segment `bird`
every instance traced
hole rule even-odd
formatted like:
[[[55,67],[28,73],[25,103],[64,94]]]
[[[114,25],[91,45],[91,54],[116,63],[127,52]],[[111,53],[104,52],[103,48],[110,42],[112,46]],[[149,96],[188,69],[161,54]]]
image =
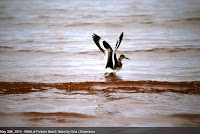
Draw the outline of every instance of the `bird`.
[[[93,40],[97,46],[103,53],[105,61],[105,71],[104,75],[113,74],[117,74],[115,73],[122,69],[122,60],[125,59],[131,60],[124,55],[122,53],[117,60],[116,52],[120,45],[123,38],[123,32],[122,32],[118,39],[115,47],[114,50],[112,48],[104,39],[97,35],[93,33],[92,37],[93,39]]]

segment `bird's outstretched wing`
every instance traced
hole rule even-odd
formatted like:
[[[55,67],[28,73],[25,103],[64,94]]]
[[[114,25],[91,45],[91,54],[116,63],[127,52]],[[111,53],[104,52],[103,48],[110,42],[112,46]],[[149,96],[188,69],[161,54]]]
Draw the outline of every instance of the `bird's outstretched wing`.
[[[118,40],[117,41],[115,48],[115,51],[118,49],[120,45],[123,38],[123,32],[122,32]]]
[[[113,51],[110,45],[103,39],[99,36],[95,34],[93,34],[93,39],[95,43],[102,52],[103,52],[106,64],[106,67],[104,68],[109,68],[113,69],[114,67],[113,55]]]
[[[112,51],[112,49],[110,45],[104,40],[99,36],[95,34],[94,33],[92,37],[94,41],[97,46],[104,54],[105,55],[107,51]]]

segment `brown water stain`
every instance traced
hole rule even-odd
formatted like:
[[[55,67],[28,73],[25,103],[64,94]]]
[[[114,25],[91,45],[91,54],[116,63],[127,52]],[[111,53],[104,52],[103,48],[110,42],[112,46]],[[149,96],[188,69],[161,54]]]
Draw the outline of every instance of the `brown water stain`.
[[[186,82],[168,82],[148,81],[116,81],[114,82],[84,82],[56,83],[41,83],[21,82],[0,82],[0,94],[26,94],[26,93],[42,91],[49,89],[54,88],[62,90],[67,90],[68,92],[77,91],[86,91],[90,93],[88,94],[95,94],[100,91],[102,92],[106,92],[110,93],[115,92],[119,90],[123,90],[124,92],[141,93],[152,93],[171,92],[189,94],[199,94],[200,92],[200,82],[198,81]]]
[[[24,112],[20,113],[0,113],[0,116],[5,116],[3,117],[7,116],[11,118],[12,117],[27,117],[23,119],[25,119],[25,120],[33,122],[40,122],[46,120],[57,123],[72,123],[76,122],[81,119],[94,118],[94,116],[84,114],[74,113],[60,112],[50,113],[34,112]]]

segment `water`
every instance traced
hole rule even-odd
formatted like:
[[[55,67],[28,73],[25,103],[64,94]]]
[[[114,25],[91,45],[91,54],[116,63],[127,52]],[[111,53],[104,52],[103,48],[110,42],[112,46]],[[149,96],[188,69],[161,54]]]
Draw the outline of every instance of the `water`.
[[[0,81],[60,82],[81,81],[104,81],[103,72],[104,74],[104,63],[103,56],[94,43],[91,36],[94,32],[104,38],[113,48],[119,36],[124,31],[124,39],[118,50],[118,56],[123,53],[132,60],[128,61],[123,61],[124,65],[122,70],[117,74],[124,80],[146,80],[169,81],[188,81],[199,80],[200,76],[200,71],[199,67],[200,63],[200,46],[200,39],[199,0],[185,1],[142,1],[102,1],[58,1],[16,1],[1,1],[0,18],[1,22],[0,25],[0,56],[1,64]]]
[[[176,82],[187,81],[199,81],[200,77],[200,15],[199,0],[177,0],[173,1],[157,0],[147,0],[143,1],[135,0],[125,0],[121,1],[115,0],[110,1],[102,0],[93,1],[89,0],[84,1],[78,0],[68,1],[62,0],[56,1],[50,0],[46,1],[34,0],[35,1],[17,0],[0,0],[0,82],[29,82],[52,83],[87,82],[87,81],[98,82],[135,81],[145,81],[149,80],[158,81]],[[42,104],[47,105],[53,101],[56,101],[52,105],[56,106],[61,103],[60,99],[54,98],[49,101],[50,97],[56,94],[49,89],[44,94],[51,94],[46,98],[47,104],[39,99],[35,103],[32,99],[37,95],[33,92],[27,94],[21,93],[13,95],[4,94],[4,88],[1,87],[2,92],[1,99],[1,113],[5,113],[8,106],[13,113],[32,112],[36,112],[41,113],[46,111],[41,110],[37,105]],[[107,78],[104,77],[104,60],[102,52],[97,48],[92,39],[92,34],[94,33],[102,37],[114,48],[120,33],[124,31],[124,37],[116,55],[124,54],[131,60],[123,60],[123,69],[119,71],[115,77]],[[186,98],[188,106],[183,112],[178,107],[175,111],[170,108],[158,109],[158,113],[162,115],[162,110],[168,114],[159,119],[167,118],[168,116],[188,114],[195,115],[200,113],[199,106],[198,93],[194,95],[188,94],[169,93],[170,95],[182,98]],[[83,107],[81,98],[84,93],[79,92],[80,97],[75,96],[76,100],[80,100],[75,104],[81,108],[79,110],[75,109],[71,110],[63,105],[59,108],[55,108],[55,112],[79,113],[83,114],[86,108],[86,115],[97,116],[93,108],[101,105],[94,102],[94,98],[90,99],[90,103],[95,103],[95,105]],[[165,100],[168,106],[171,104],[171,98],[167,98],[163,95],[158,93],[152,94],[124,94],[118,91],[115,96],[127,96],[131,100],[124,99],[120,99],[128,104],[126,110],[130,112],[129,117],[135,112],[128,108],[136,103],[133,99],[144,95],[149,97],[148,103],[154,100],[154,95],[158,96],[159,100]],[[169,119],[168,123],[160,125],[167,126],[199,126],[199,122],[185,118],[179,122],[174,122]],[[132,120],[126,120],[113,126],[126,126],[127,121],[129,126],[148,126],[149,122],[149,118],[140,118],[137,123],[131,125]],[[26,111],[25,108],[29,104],[34,105],[35,110]],[[122,118],[127,114],[119,110],[119,113],[114,116]],[[30,98],[31,102],[21,99],[21,94],[26,97]],[[180,107],[184,107],[184,102],[177,102],[174,107],[180,104]],[[59,97],[63,98],[71,96],[66,96],[67,90]],[[100,100],[108,99],[108,96],[100,96]],[[92,124],[88,119],[89,123],[83,122],[82,126]],[[155,121],[154,126],[159,126],[160,121]],[[23,103],[16,104],[14,108],[16,99]],[[100,126],[107,123],[103,122],[94,126]],[[121,104],[121,102],[116,102],[113,107]],[[141,106],[146,107],[146,99],[143,106],[143,99]],[[106,116],[105,121],[108,115],[100,115],[98,118]],[[6,100],[10,100],[10,103],[2,103]],[[159,103],[157,107],[162,107],[163,103]],[[47,120],[50,126],[55,124]],[[21,126],[28,123],[21,121]],[[28,124],[33,127],[35,122]],[[197,103],[195,109],[192,105]],[[151,111],[153,108],[143,110]],[[61,92],[55,87],[56,92]],[[153,116],[147,113],[148,117]],[[8,120],[8,124],[13,121]],[[117,119],[112,122],[120,121]],[[194,120],[193,116],[189,118]],[[7,86],[6,90],[10,89]],[[194,97],[196,99],[190,100]],[[68,102],[68,99],[64,100]]]
[[[69,83],[48,83],[22,83],[18,82],[12,83],[5,82],[0,84],[1,88],[0,93],[0,126],[17,126],[36,127],[47,126],[51,127],[55,126],[60,127],[87,127],[135,127],[161,127],[200,126],[200,105],[199,92],[200,82],[179,82],[181,83],[173,82],[139,81],[135,82],[125,81],[119,81],[117,82],[91,82]]]

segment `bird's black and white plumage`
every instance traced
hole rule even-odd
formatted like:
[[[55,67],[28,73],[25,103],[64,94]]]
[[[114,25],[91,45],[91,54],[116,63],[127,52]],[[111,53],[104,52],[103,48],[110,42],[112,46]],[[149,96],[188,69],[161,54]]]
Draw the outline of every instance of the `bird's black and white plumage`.
[[[117,59],[116,54],[116,52],[120,45],[123,38],[123,33],[122,33],[117,41],[116,45],[114,49],[114,51],[111,47],[106,41],[99,36],[95,34],[93,34],[93,39],[98,48],[103,52],[105,60],[105,65],[106,63],[105,67],[106,71],[105,74],[114,73],[115,73],[121,69],[122,67],[122,59],[129,59],[123,55],[119,55],[121,56]]]

